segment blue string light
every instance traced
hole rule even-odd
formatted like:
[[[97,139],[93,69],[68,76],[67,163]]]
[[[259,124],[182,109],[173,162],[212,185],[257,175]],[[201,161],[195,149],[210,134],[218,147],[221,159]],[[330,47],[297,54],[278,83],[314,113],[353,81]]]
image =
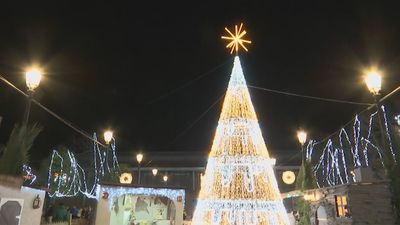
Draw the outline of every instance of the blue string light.
[[[363,133],[360,117],[356,115],[350,131],[351,135],[342,127],[337,135],[328,139],[314,167],[314,174],[317,179],[317,183],[318,187],[335,185],[348,183],[354,180],[354,176],[350,179],[350,172],[353,175],[352,171],[348,171],[348,164],[347,159],[351,160],[353,167],[367,166],[371,166],[371,159],[369,159],[370,149],[376,152],[380,158],[375,159],[379,161],[384,168],[383,152],[382,148],[375,144],[376,140],[373,134],[373,127],[380,121],[377,121],[377,112],[373,112],[369,116],[368,128]],[[389,145],[390,152],[396,164],[396,155],[393,148],[392,138],[389,132],[389,127],[387,114],[383,105],[381,109],[383,112],[385,132],[385,135]],[[310,160],[316,156],[314,149],[326,142],[315,142],[314,140],[310,140],[307,146],[307,152],[306,157]],[[394,118],[400,125],[400,115]],[[347,153],[352,153],[348,155]]]
[[[394,162],[396,163],[396,158],[393,148],[392,143],[391,136],[389,132],[389,125],[388,123],[386,111],[384,106],[382,104],[381,109],[383,112],[383,113],[385,124],[386,137],[389,143],[389,148],[391,152]]]
[[[184,206],[185,194],[185,190],[183,189],[177,189],[155,188],[151,188],[137,187],[137,188],[118,186],[112,186],[100,185],[102,186],[98,188],[98,192],[100,192],[104,193],[105,191],[108,195],[108,201],[110,210],[112,210],[113,204],[114,201],[118,198],[125,195],[144,195],[159,196],[166,197],[174,201],[177,201],[180,197]]]
[[[82,194],[89,198],[97,198],[98,186],[100,179],[114,171],[119,171],[119,165],[116,154],[116,149],[115,138],[111,146],[111,152],[105,151],[101,151],[100,147],[97,142],[97,136],[94,132],[93,138],[94,142],[92,151],[93,159],[93,166],[94,174],[90,183],[87,179],[86,174],[88,174],[78,162],[74,154],[68,149],[66,153],[67,156],[62,156],[57,150],[53,150],[48,171],[48,180],[47,185],[50,190],[49,195],[51,197],[71,197]],[[111,169],[107,159],[110,153],[112,156],[112,165]],[[64,171],[64,168],[68,168],[66,165],[70,165],[69,166],[69,171]]]
[[[35,174],[33,174],[31,167],[26,165],[23,165],[23,168],[22,168],[24,176],[22,177],[24,177],[24,181],[27,181],[29,186],[30,185],[31,185],[36,181],[37,177]]]

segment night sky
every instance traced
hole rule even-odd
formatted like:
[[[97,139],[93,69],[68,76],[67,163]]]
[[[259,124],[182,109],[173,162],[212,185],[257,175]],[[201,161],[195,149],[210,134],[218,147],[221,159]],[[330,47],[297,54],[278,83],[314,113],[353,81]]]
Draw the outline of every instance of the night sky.
[[[41,65],[45,71],[44,78],[35,95],[36,99],[87,132],[102,132],[108,128],[114,129],[119,151],[145,151],[209,152],[222,104],[222,100],[210,108],[226,91],[233,59],[220,36],[224,34],[224,27],[243,22],[253,44],[249,46],[249,52],[241,54],[242,64],[248,84],[268,88],[308,95],[362,102],[373,102],[361,77],[363,69],[371,65],[376,65],[384,71],[383,91],[388,92],[400,84],[400,7],[377,2],[357,1],[318,1],[323,3],[299,1],[252,3],[189,1],[185,4],[175,4],[170,1],[151,2],[147,4],[129,1],[112,4],[61,4],[56,1],[44,4],[35,1],[29,4],[13,5],[2,4],[0,11],[0,74],[25,91],[24,69],[33,63]],[[269,151],[279,161],[279,155],[296,153],[299,149],[295,134],[300,126],[309,131],[311,137],[318,140],[335,131],[365,107],[297,98],[249,89]],[[32,106],[30,120],[40,123],[44,128],[31,152],[31,158],[34,163],[49,155],[52,149],[61,144],[68,144],[80,138],[78,134],[37,107]],[[4,117],[0,129],[0,143],[5,143],[14,123],[21,121],[25,107],[25,99],[1,82],[0,87],[0,115]]]

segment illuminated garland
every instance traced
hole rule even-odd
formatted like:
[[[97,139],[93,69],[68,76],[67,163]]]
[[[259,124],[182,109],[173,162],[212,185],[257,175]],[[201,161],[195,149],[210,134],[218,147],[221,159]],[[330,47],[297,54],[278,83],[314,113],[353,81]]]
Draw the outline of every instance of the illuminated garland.
[[[400,126],[400,114],[395,116],[395,120],[398,126]]]
[[[28,182],[28,185],[31,185],[36,181],[37,177],[35,174],[33,174],[31,167],[26,165],[23,165],[22,171],[23,169],[23,174],[24,182]]]
[[[99,188],[99,191],[103,193],[106,192],[108,195],[108,201],[110,209],[111,210],[113,206],[113,202],[119,197],[123,196],[124,195],[134,195],[159,196],[166,197],[170,199],[175,201],[178,200],[178,197],[182,199],[183,204],[184,204],[185,194],[185,190],[181,189],[172,189],[156,188],[152,188],[136,187],[138,188],[130,187],[123,187],[119,186],[119,187],[101,185],[101,188]]]
[[[259,224],[266,225],[289,225],[289,220],[281,198],[273,168],[275,160],[270,158],[260,129],[255,111],[251,101],[240,63],[239,57],[236,56],[217,129],[209,156],[205,174],[201,180],[201,189],[192,222],[193,225],[209,225],[213,224],[247,225]]]
[[[265,201],[255,200],[251,201],[247,200],[199,200],[197,203],[196,210],[200,210],[203,214],[198,217],[211,217],[211,224],[220,224],[223,216],[222,213],[226,217],[229,224],[243,224],[244,221],[247,224],[258,224],[262,223],[271,224],[282,224],[281,212],[286,211],[280,201]],[[209,210],[213,210],[211,214],[209,214]],[[263,218],[264,220],[260,219],[259,217]]]
[[[67,156],[63,157],[57,150],[53,150],[48,171],[48,178],[47,185],[50,191],[48,192],[50,197],[71,197],[82,194],[89,198],[97,198],[97,188],[99,181],[107,175],[116,171],[119,171],[119,165],[116,154],[115,139],[113,139],[113,143],[110,145],[111,149],[111,152],[101,150],[97,142],[97,137],[95,133],[93,137],[95,141],[92,149],[93,163],[93,177],[88,180],[86,176],[88,174],[78,162],[75,156],[71,151],[67,150]],[[69,165],[69,171],[66,171],[67,165]],[[109,155],[111,154],[111,160],[109,163]],[[110,163],[113,165],[110,167]]]
[[[392,157],[395,163],[396,163],[396,158],[393,148],[392,143],[391,136],[389,132],[389,128],[388,124],[386,111],[384,106],[382,104],[381,108],[383,112],[384,121],[385,127],[385,131],[386,133],[385,138],[389,139],[388,140],[389,146],[390,151],[392,155]]]
[[[314,174],[317,178],[317,185],[320,187],[325,186],[329,186],[348,183],[354,181],[354,177],[348,169],[349,166],[355,167],[366,166],[370,166],[371,162],[370,155],[372,150],[377,153],[380,164],[384,167],[383,152],[382,148],[377,144],[373,132],[373,127],[378,124],[377,112],[374,112],[369,116],[368,127],[363,133],[360,119],[358,115],[355,116],[353,125],[351,129],[351,135],[347,132],[345,128],[340,129],[338,135],[328,139],[325,144],[314,168]],[[392,159],[396,162],[396,156],[393,147],[391,136],[389,133],[389,125],[384,105],[381,108],[384,116],[385,138],[388,142]],[[312,161],[312,150],[322,144],[311,140],[308,146],[312,148],[307,150],[308,159],[309,156]],[[348,161],[352,162],[350,166]]]

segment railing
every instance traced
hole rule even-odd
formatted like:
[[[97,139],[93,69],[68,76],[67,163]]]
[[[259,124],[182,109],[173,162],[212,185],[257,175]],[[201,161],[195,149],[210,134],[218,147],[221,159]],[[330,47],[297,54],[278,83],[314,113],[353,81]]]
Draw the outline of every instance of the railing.
[[[83,218],[77,219],[72,219],[72,217],[69,213],[68,218],[68,220],[66,221],[53,221],[50,223],[43,219],[41,223],[41,225],[92,225],[89,220]]]

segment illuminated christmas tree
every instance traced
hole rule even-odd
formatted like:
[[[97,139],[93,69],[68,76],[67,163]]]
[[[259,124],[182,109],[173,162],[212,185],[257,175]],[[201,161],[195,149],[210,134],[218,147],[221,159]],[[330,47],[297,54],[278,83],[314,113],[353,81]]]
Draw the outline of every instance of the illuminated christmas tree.
[[[289,220],[281,198],[273,168],[276,159],[270,158],[260,129],[255,111],[251,101],[238,56],[236,56],[218,125],[209,157],[207,167],[201,183],[201,188],[192,222],[193,225],[251,225],[255,224],[270,225],[290,225]],[[230,47],[235,48],[234,43]],[[236,34],[238,30],[236,26]]]

